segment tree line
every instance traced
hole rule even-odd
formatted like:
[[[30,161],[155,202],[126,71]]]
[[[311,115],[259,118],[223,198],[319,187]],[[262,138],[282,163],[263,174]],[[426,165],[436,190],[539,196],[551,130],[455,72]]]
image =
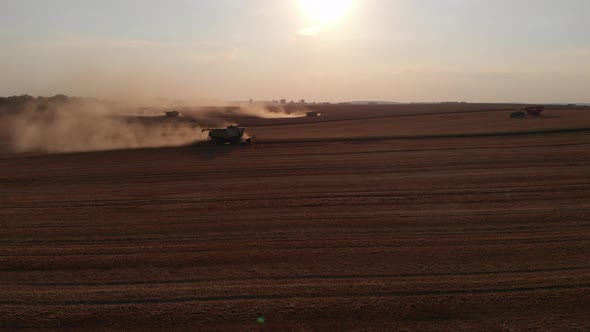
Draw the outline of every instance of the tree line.
[[[5,113],[16,113],[32,109],[41,112],[48,110],[59,105],[69,104],[73,105],[91,102],[99,103],[104,101],[94,98],[69,97],[69,96],[62,94],[58,94],[51,97],[34,97],[27,94],[7,97],[0,97],[0,112]]]

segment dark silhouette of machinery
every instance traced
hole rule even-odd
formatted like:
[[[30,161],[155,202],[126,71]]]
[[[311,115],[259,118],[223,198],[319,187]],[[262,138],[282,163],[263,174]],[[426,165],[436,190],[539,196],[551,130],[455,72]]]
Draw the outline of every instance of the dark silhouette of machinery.
[[[176,118],[180,116],[180,112],[176,111],[166,111],[165,113],[166,117],[171,118]]]
[[[524,118],[526,117],[526,113],[523,111],[514,111],[516,112],[511,112],[510,117],[513,118]]]
[[[518,111],[511,112],[510,117],[513,118],[524,118],[528,116],[536,117],[540,117],[545,108],[544,106],[527,106]]]
[[[210,141],[217,145],[223,145],[227,143],[233,145],[237,145],[241,144],[250,145],[256,140],[256,136],[251,136],[245,139],[244,138],[244,134],[245,128],[240,127],[231,125],[223,129],[203,129],[202,132],[208,131]]]
[[[546,108],[543,106],[527,106],[529,107],[524,107],[523,110],[524,111],[526,112],[528,116],[534,116],[539,117],[544,110]]]

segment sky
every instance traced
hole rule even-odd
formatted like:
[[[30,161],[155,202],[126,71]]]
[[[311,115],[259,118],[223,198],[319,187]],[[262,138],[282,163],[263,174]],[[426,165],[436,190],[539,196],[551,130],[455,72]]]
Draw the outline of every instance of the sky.
[[[363,100],[410,102],[434,101],[571,103],[590,102],[590,0],[324,0],[324,10],[306,7],[298,0],[0,0],[0,96],[26,94],[47,96],[57,94],[107,98],[166,98],[193,101],[214,100],[265,100],[278,99],[337,102]]]

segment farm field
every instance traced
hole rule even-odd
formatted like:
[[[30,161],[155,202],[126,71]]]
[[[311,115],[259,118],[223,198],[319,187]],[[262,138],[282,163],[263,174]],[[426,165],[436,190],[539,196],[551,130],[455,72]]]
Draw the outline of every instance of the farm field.
[[[589,330],[590,322],[590,111],[579,109],[548,109],[541,118],[509,119],[506,105],[370,106],[324,106],[318,119],[247,119],[248,129],[260,142],[252,147],[198,146],[60,154],[0,154],[0,328],[199,328],[207,330],[441,330]]]

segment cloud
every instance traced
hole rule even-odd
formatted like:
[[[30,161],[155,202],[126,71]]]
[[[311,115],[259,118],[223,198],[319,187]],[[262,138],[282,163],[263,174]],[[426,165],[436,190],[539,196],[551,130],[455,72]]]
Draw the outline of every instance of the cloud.
[[[192,57],[192,61],[196,63],[203,64],[208,64],[224,62],[229,62],[233,61],[237,59],[241,53],[241,49],[237,47],[233,47],[231,50],[214,54],[204,54],[196,55]]]

